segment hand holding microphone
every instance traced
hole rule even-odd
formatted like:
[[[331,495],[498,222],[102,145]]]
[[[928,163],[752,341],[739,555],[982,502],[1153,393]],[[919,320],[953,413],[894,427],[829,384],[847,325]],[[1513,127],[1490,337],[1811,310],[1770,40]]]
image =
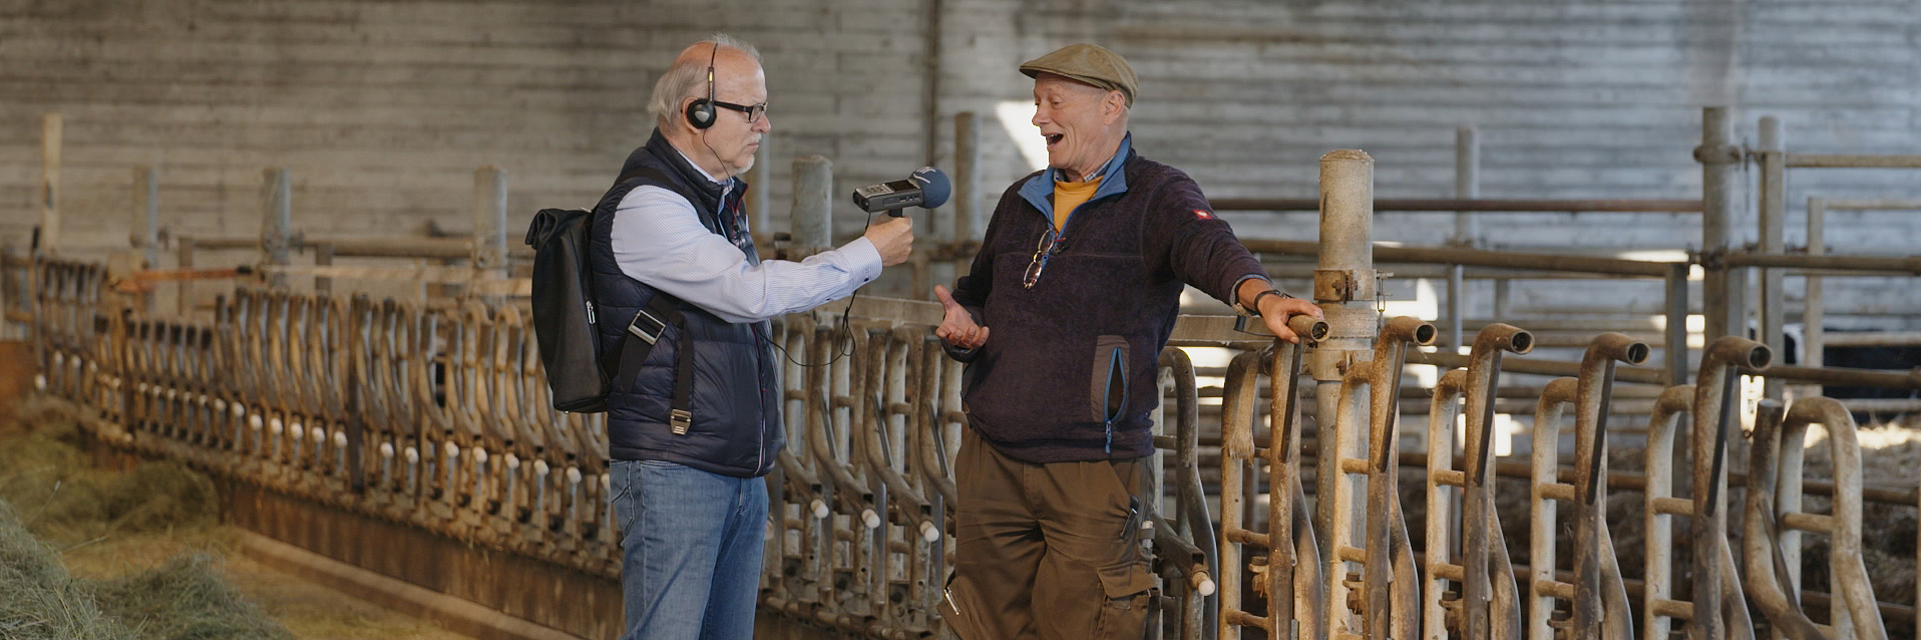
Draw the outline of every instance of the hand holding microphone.
[[[854,203],[864,211],[871,213],[885,211],[894,218],[901,218],[904,207],[915,206],[932,209],[943,205],[951,193],[951,182],[939,169],[929,166],[915,170],[907,179],[865,186],[855,190],[852,195]],[[913,240],[911,219],[886,220],[869,226],[865,235],[881,255],[883,266],[894,266],[907,260]]]
[[[865,186],[855,190],[852,195],[854,203],[864,211],[871,213],[887,211],[890,216],[900,217],[902,209],[913,205],[933,210],[945,203],[951,193],[951,182],[939,169],[929,166],[915,170],[907,179]]]
[[[903,217],[883,218],[878,222],[870,225],[863,234],[874,246],[880,255],[883,267],[891,267],[905,262],[910,254],[913,241],[912,227],[913,219]]]

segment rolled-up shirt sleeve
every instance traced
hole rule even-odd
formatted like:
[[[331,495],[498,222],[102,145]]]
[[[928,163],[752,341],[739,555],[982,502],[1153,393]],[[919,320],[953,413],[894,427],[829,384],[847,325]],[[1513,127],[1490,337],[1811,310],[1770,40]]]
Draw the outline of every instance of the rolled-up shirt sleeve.
[[[751,263],[737,246],[703,226],[694,207],[683,196],[659,187],[643,186],[630,191],[617,207],[610,240],[615,259],[625,275],[675,296],[730,322],[754,322],[789,313],[800,312],[848,295],[880,275],[882,264],[878,251],[864,236],[837,249],[817,254],[799,262],[773,260]]]

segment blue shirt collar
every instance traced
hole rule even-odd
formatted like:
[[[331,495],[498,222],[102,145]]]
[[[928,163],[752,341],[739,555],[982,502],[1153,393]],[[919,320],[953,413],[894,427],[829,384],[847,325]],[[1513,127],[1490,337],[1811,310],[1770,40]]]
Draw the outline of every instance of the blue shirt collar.
[[[1100,186],[1087,202],[1092,202],[1106,197],[1123,193],[1128,189],[1122,167],[1131,154],[1131,132],[1126,134],[1114,154],[1093,177],[1104,176]],[[1037,208],[1051,220],[1054,214],[1051,197],[1054,189],[1054,182],[1060,178],[1058,170],[1051,167],[1040,174],[1030,179],[1018,190],[1023,199]]]

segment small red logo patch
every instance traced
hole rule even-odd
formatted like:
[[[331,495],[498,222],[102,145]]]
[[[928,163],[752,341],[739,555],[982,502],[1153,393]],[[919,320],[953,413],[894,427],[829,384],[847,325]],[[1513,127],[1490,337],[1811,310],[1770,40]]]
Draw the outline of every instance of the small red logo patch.
[[[1210,220],[1215,218],[1212,213],[1203,209],[1196,209],[1192,211],[1199,220]]]

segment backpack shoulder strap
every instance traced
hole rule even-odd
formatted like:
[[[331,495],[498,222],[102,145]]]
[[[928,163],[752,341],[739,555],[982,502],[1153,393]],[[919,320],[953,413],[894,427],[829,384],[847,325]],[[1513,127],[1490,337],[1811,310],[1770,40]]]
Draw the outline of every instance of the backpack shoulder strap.
[[[684,435],[691,424],[691,401],[693,378],[692,363],[694,347],[686,329],[685,318],[675,304],[676,298],[666,293],[657,290],[646,307],[637,312],[624,331],[613,379],[617,389],[631,386],[647,356],[665,333],[667,327],[671,325],[678,329],[680,341],[675,347],[674,383],[669,420],[674,435]]]
[[[616,388],[630,387],[651,350],[664,335],[668,326],[677,327],[681,340],[675,350],[674,386],[669,417],[670,428],[675,435],[684,435],[691,426],[692,374],[693,345],[687,334],[684,316],[678,308],[679,298],[654,287],[649,304],[636,313],[623,331],[618,357],[612,362],[614,369],[608,373]],[[691,204],[695,201],[663,173],[651,167],[641,166],[622,173],[602,201],[602,207],[614,206],[643,180],[682,196]],[[708,216],[701,214],[703,224]]]

